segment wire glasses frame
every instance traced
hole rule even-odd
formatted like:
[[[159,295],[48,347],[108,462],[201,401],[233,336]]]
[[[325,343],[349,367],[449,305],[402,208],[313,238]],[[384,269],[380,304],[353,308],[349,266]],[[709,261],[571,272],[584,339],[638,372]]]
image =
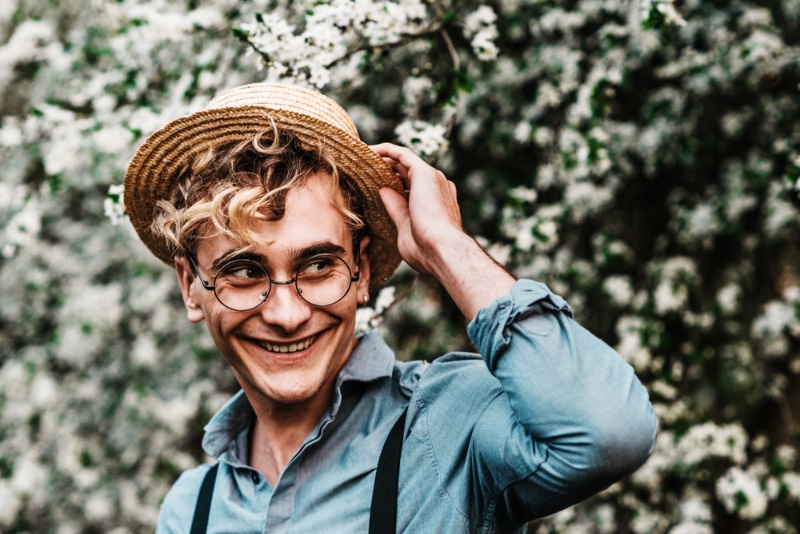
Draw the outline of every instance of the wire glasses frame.
[[[263,304],[270,294],[273,285],[287,285],[294,284],[297,294],[306,302],[317,307],[330,306],[340,301],[347,295],[353,282],[360,281],[360,271],[354,274],[345,260],[335,254],[320,254],[309,257],[301,263],[292,279],[285,281],[273,280],[264,266],[254,260],[244,259],[234,259],[222,265],[214,277],[212,286],[203,277],[192,254],[187,252],[186,255],[195,274],[200,281],[204,289],[214,292],[216,299],[226,308],[236,311],[249,311]],[[359,247],[355,246],[355,265],[359,264]]]

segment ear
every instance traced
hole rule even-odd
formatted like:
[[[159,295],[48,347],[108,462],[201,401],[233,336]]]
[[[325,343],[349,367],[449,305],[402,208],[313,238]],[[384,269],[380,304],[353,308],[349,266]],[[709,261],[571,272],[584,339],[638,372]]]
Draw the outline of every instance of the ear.
[[[195,277],[188,260],[186,257],[176,256],[174,259],[176,272],[182,295],[187,311],[187,316],[190,321],[195,323],[204,320],[204,313],[195,292],[197,291],[196,284],[193,284]]]
[[[360,241],[359,266],[359,280],[357,283],[358,304],[364,304],[363,295],[369,295],[370,273],[371,273],[368,252],[368,247],[370,240],[369,236],[365,236]]]

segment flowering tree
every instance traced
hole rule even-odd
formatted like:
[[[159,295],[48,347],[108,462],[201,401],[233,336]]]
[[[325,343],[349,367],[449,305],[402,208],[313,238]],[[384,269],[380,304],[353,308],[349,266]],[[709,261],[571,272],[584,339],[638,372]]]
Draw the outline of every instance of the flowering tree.
[[[530,525],[531,532],[791,532],[800,521],[800,434],[800,282],[797,201],[800,158],[800,8],[797,0],[698,2],[587,0],[580,2],[501,0],[496,2],[332,0],[319,1],[9,0],[0,5],[0,406],[0,531],[121,532],[152,530],[160,501],[179,472],[204,460],[199,444],[203,424],[237,386],[202,328],[186,322],[173,275],[139,244],[121,210],[119,182],[135,149],[145,136],[172,118],[198,109],[219,90],[250,81],[287,80],[317,87],[346,105],[366,141],[398,140],[425,155],[458,183],[467,228],[518,275],[540,279],[569,300],[581,322],[618,349],[646,383],[659,416],[660,431],[654,455],[640,471],[588,502]],[[470,346],[457,310],[431,281],[402,268],[361,323],[380,327],[402,358],[427,358]]]

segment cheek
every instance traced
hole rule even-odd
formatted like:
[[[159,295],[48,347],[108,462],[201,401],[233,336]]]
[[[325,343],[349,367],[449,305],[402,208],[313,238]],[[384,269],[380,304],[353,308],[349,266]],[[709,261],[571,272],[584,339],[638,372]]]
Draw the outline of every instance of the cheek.
[[[355,318],[358,305],[357,296],[359,293],[351,289],[352,294],[348,293],[344,299],[335,305],[334,309],[329,309],[328,312],[337,318],[341,324],[346,325],[355,322]]]
[[[216,309],[217,307],[205,302],[204,312],[208,329],[215,341],[219,341],[231,333],[236,324],[235,317],[231,317],[231,313],[226,313],[222,310]]]

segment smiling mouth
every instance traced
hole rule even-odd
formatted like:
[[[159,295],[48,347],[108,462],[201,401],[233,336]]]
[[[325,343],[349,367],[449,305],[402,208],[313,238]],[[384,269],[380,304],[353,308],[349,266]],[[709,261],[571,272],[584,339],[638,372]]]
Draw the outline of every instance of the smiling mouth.
[[[315,340],[317,336],[316,335],[301,341],[287,344],[276,343],[272,343],[264,341],[257,341],[258,345],[268,351],[282,353],[293,353],[307,349]]]

